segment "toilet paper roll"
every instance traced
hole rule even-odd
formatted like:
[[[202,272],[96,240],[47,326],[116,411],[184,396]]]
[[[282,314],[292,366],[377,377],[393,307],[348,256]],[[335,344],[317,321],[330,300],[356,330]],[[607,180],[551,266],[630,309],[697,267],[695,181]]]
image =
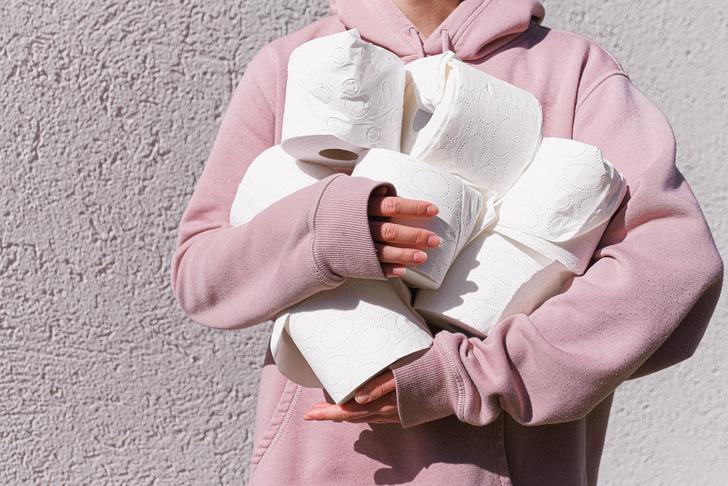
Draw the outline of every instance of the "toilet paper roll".
[[[476,336],[485,337],[497,323],[507,316],[519,313],[529,314],[550,297],[556,294],[563,285],[573,274],[560,263],[544,256],[531,249],[491,231],[485,231],[468,244],[453,263],[439,290],[418,290],[412,306],[430,323],[446,329],[462,329]]]
[[[509,189],[532,160],[541,140],[543,127],[541,107],[537,99],[529,92],[492,76],[460,60],[451,51],[441,55],[416,60],[405,65],[411,82],[405,100],[402,133],[402,151],[441,170],[457,175],[484,190],[489,190],[495,198]]]
[[[296,159],[342,168],[352,168],[365,148],[380,147],[399,150],[405,79],[404,62],[392,52],[362,40],[357,29],[349,30],[311,40],[294,49],[289,58],[281,144],[284,150]]]
[[[453,263],[438,292],[418,290],[413,307],[430,322],[447,327],[457,327],[485,336],[502,318],[518,313],[530,313],[548,298],[556,294],[569,277],[584,272],[610,220],[627,191],[624,179],[604,157],[597,147],[566,139],[544,138],[539,152],[522,176],[506,194],[498,211],[497,223],[468,244]]]
[[[498,222],[494,230],[561,262],[571,271],[577,274],[584,273],[597,244],[610,219],[621,203],[627,188],[623,177],[603,155],[600,148],[573,140],[546,136],[542,142],[533,162],[505,196],[500,207]]]
[[[411,292],[399,278],[382,281],[370,279],[347,279],[338,287],[315,294],[280,313],[275,317],[270,343],[271,351],[279,371],[290,380],[308,387],[324,387],[339,404],[345,402],[359,386],[397,360],[411,353],[429,347],[433,338],[423,319],[413,311]],[[334,173],[332,169],[314,164],[295,160],[279,146],[273,146],[263,152],[251,163],[240,182],[230,211],[230,221],[233,226],[244,224],[265,208],[288,195]]]
[[[401,279],[363,281],[359,279],[348,279],[336,289],[316,293],[276,319],[271,340],[271,351],[278,367],[289,379],[309,387],[323,386],[336,403],[340,404],[352,398],[354,391],[400,358],[428,347],[432,344],[432,336],[423,319],[412,310],[410,301],[403,300],[404,294],[411,295]]]
[[[400,152],[405,153],[410,153],[420,131],[429,121],[435,108],[441,101],[445,85],[445,72],[447,61],[456,57],[452,51],[447,51],[442,54],[424,57],[411,62],[405,65],[406,77],[404,96]]]
[[[331,168],[294,159],[284,151],[280,145],[276,145],[267,149],[257,156],[246,170],[244,175],[239,184],[230,212],[230,224],[236,226],[246,223],[267,207],[286,196],[298,190],[308,186],[336,172]]]
[[[394,222],[410,226],[428,229],[441,237],[444,241],[440,247],[427,249],[428,259],[423,263],[414,267],[408,267],[401,278],[411,286],[421,288],[436,289],[440,286],[447,271],[454,259],[469,240],[474,229],[480,225],[487,211],[482,194],[467,184],[460,178],[401,153],[385,149],[371,149],[362,158],[351,173],[355,176],[364,176],[376,180],[391,182],[397,190],[397,196],[428,201],[438,205],[439,213],[431,218],[414,218],[402,217],[390,218]]]

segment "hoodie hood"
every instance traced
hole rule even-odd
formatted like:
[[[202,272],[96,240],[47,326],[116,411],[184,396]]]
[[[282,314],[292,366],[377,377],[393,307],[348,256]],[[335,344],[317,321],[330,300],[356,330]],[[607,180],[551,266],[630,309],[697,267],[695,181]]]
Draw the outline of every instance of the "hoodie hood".
[[[463,0],[426,40],[422,38],[417,28],[391,0],[330,0],[330,9],[348,29],[355,28],[359,30],[362,39],[385,48],[407,60],[434,55],[451,50],[463,61],[472,61],[481,58],[508,42],[529,28],[532,22],[541,23],[545,14],[543,5],[538,0]]]

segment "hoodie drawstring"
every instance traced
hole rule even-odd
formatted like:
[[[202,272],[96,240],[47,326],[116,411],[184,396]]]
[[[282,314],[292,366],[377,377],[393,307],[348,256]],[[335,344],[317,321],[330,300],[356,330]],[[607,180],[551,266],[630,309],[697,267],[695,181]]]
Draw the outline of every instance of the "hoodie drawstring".
[[[441,51],[442,53],[453,50],[452,40],[450,36],[449,29],[445,27],[441,29],[440,33],[441,41]],[[423,58],[427,56],[424,46],[424,42],[418,30],[413,26],[408,27],[408,31],[411,35],[417,39],[417,43],[420,48],[420,53]]]
[[[420,53],[422,57],[426,57],[426,55],[424,47],[424,43],[418,30],[414,26],[410,26],[408,29],[409,33],[414,37],[415,37],[420,48]]]
[[[452,51],[452,44],[448,28],[442,28],[441,31],[441,50],[443,53],[447,51]]]

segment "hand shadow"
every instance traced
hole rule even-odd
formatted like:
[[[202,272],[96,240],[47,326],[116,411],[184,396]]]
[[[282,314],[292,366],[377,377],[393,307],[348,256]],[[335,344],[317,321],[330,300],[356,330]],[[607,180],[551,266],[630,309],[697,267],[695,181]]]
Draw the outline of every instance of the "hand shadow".
[[[496,474],[498,470],[492,437],[492,424],[482,427],[474,426],[461,422],[452,415],[437,420],[404,429],[398,424],[368,424],[371,430],[363,430],[354,444],[354,450],[371,458],[387,466],[376,470],[373,477],[375,484],[380,485],[408,484],[414,480],[422,470],[439,463],[460,464],[471,464],[480,469],[489,470]],[[462,444],[483,443],[482,449],[469,448],[465,451]]]

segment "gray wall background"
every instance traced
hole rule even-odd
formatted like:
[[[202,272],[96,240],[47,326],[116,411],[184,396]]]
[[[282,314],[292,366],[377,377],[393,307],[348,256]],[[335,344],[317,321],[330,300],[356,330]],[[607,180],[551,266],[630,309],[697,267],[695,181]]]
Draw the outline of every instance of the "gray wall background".
[[[211,330],[188,320],[173,299],[168,272],[179,219],[200,173],[229,98],[249,59],[263,44],[322,16],[328,7],[322,1],[206,0],[179,1],[125,0],[4,0],[0,5],[0,208],[3,221],[0,236],[0,484],[241,484],[247,476],[259,369],[269,330],[266,326],[231,333]],[[703,206],[725,259],[728,255],[728,221],[725,217],[728,175],[726,131],[728,124],[728,8],[723,0],[548,0],[545,25],[579,32],[598,41],[617,57],[638,86],[667,113],[679,140],[679,164]],[[651,376],[622,385],[617,393],[601,475],[605,485],[724,484],[728,473],[728,362],[726,354],[728,308],[725,295],[698,351],[689,361]]]

